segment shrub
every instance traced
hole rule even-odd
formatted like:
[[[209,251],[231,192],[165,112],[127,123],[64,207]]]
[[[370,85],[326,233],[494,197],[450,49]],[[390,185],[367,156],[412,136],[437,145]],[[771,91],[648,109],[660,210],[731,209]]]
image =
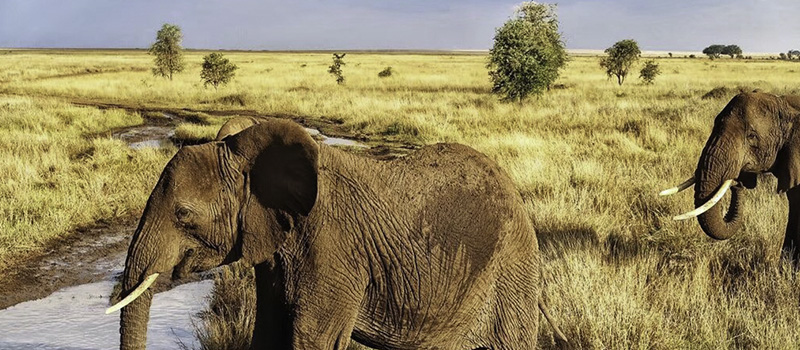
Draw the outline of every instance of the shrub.
[[[237,105],[242,107],[247,105],[249,98],[247,94],[241,93],[235,93],[237,94],[226,95],[216,99],[216,102],[227,105],[235,106]]]
[[[724,87],[716,87],[711,90],[702,96],[701,98],[705,100],[706,99],[719,99],[724,98],[731,94],[732,92],[731,90],[726,87],[722,86]]]
[[[558,29],[558,23],[555,11],[555,5],[549,4],[538,4],[534,2],[524,2],[517,10],[514,16],[501,27],[496,30],[493,47],[490,51],[490,57],[487,66],[491,80],[493,84],[492,92],[503,95],[505,99],[520,101],[532,93],[539,94],[546,90],[559,76],[559,70],[566,64],[567,54]]]
[[[643,67],[640,71],[640,77],[644,82],[647,85],[653,84],[655,79],[661,72],[658,64],[653,60],[649,60],[644,63]]]
[[[345,83],[345,78],[343,75],[342,66],[346,65],[343,59],[345,57],[346,53],[342,53],[341,55],[334,53],[333,56],[333,63],[329,68],[328,72],[336,77],[337,84],[341,85]]]
[[[384,78],[385,77],[390,77],[393,73],[392,68],[390,65],[383,70],[378,73],[378,77]]]
[[[233,78],[238,67],[232,63],[220,53],[211,53],[203,58],[201,77],[204,83],[204,86],[213,85],[216,90],[219,85],[224,85],[230,82]]]

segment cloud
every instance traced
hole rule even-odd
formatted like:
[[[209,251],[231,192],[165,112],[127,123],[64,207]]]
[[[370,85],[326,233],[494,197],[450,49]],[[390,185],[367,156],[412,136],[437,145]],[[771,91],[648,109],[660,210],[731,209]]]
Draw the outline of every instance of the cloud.
[[[165,22],[177,24],[183,28],[185,46],[195,48],[248,49],[489,49],[496,28],[508,18],[519,1],[465,0],[406,0],[332,0],[262,1],[250,0],[228,1],[217,0],[127,1],[75,0],[67,2],[48,0],[0,1],[0,47],[146,47],[152,42],[159,27]],[[790,34],[800,32],[800,7],[793,3],[797,0],[665,1],[612,0],[607,1],[567,0],[559,3],[559,17],[568,47],[603,49],[621,39],[634,38],[645,49],[681,50],[699,50],[712,43],[737,43],[746,51],[783,51],[800,46]]]

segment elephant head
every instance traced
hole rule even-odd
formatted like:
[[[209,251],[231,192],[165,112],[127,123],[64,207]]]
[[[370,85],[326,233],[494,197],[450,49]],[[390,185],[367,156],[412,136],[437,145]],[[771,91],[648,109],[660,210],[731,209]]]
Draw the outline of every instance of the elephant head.
[[[319,147],[301,127],[289,121],[267,120],[221,141],[182,148],[167,164],[150,196],[129,248],[122,280],[122,295],[127,297],[109,310],[122,309],[120,324],[121,349],[144,349],[146,342],[146,331],[152,294],[148,287],[161,274],[178,278],[185,274],[204,270],[237,261],[249,264],[257,264],[269,260],[298,219],[308,215],[316,203]]]
[[[782,193],[797,185],[800,180],[800,131],[795,130],[800,113],[791,99],[757,91],[747,93],[741,93],[734,97],[715,118],[713,129],[700,156],[694,176],[677,187],[663,191],[662,195],[672,194],[695,184],[694,202],[697,209],[675,217],[676,221],[697,216],[701,228],[708,236],[720,240],[729,239],[742,225],[739,194],[743,188],[755,188],[758,173],[772,172],[778,179],[777,192]],[[723,212],[721,207],[714,207],[729,188],[733,194],[727,212]]]

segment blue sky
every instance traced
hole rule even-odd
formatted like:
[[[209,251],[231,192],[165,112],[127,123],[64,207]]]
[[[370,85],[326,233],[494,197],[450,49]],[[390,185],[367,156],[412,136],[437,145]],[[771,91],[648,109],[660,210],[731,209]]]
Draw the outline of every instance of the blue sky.
[[[494,30],[508,18],[519,1],[495,0],[298,0],[290,1],[260,0],[0,0],[0,47],[147,47],[154,39],[156,30],[165,22],[180,25],[184,33],[184,46],[191,48],[292,50],[303,49],[487,49],[491,46]],[[800,0],[651,0],[610,0],[604,1],[566,0],[558,2],[558,13],[567,47],[575,49],[604,49],[620,39],[636,39],[644,50],[700,50],[711,43],[738,44],[747,52],[784,52],[789,49],[800,49]]]

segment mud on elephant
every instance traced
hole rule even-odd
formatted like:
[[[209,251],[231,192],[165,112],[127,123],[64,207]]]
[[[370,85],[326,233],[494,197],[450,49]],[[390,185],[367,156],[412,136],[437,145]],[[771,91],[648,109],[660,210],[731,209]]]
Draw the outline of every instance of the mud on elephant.
[[[720,240],[728,239],[740,229],[742,224],[742,213],[740,207],[740,196],[743,188],[755,188],[758,174],[770,172],[778,179],[777,193],[786,193],[790,209],[781,256],[796,262],[800,261],[800,189],[797,185],[800,181],[800,96],[777,96],[756,90],[748,93],[741,93],[734,97],[716,117],[711,134],[702,152],[694,175],[677,187],[662,191],[661,195],[669,195],[695,185],[694,198],[696,209],[674,218],[678,220],[696,217],[703,231],[710,237]],[[724,213],[722,207],[715,205],[729,189],[732,195],[728,210]]]
[[[376,349],[536,349],[540,311],[550,320],[541,298],[540,256],[534,231],[519,194],[506,173],[484,155],[459,144],[439,144],[425,147],[405,158],[383,162],[356,156],[315,142],[301,127],[289,121],[268,119],[222,140],[183,148],[168,163],[150,197],[129,248],[123,276],[123,302],[120,322],[121,349],[144,349],[152,294],[149,285],[160,276],[179,276],[238,261],[255,267],[257,303],[253,348],[261,349],[345,349],[351,338]],[[556,328],[556,338],[563,342],[563,336]]]

